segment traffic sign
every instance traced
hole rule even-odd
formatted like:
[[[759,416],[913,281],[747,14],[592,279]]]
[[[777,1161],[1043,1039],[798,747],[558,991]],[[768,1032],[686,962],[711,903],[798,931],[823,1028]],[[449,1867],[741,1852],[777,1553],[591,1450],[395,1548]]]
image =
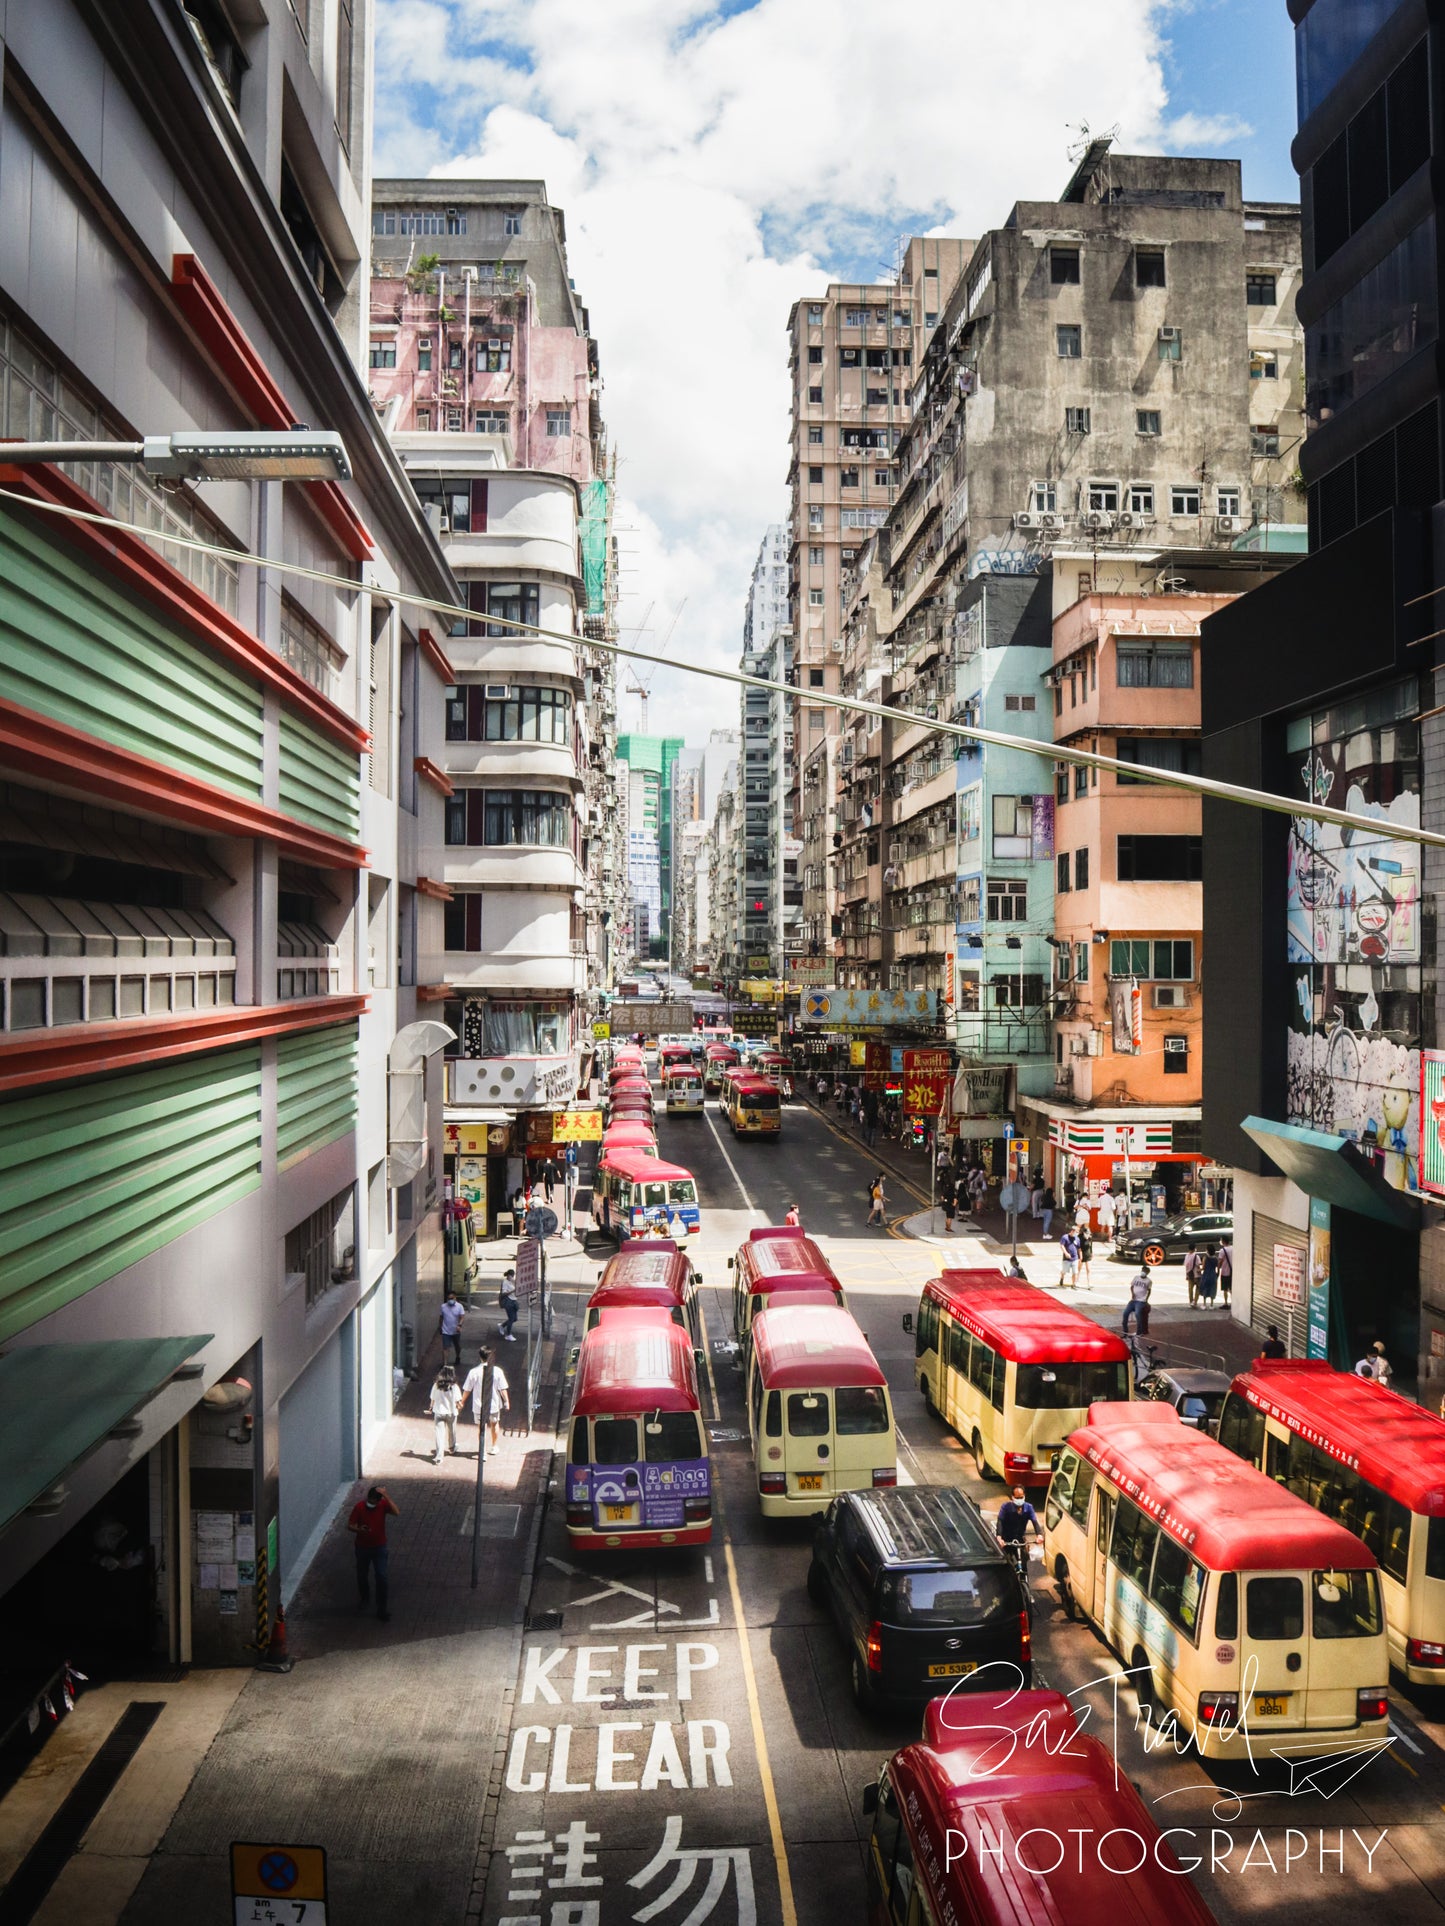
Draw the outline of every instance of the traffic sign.
[[[1003,1129],[1003,1135],[1006,1140],[1011,1140],[1015,1134],[1015,1128],[1012,1122],[1005,1122]]]
[[[540,1280],[540,1245],[530,1237],[519,1242],[516,1255],[514,1289],[519,1299],[524,1299],[535,1293]]]
[[[611,1035],[611,1026],[609,1021],[603,1020],[597,1020],[592,1023],[591,1033],[594,1040],[608,1040]]]
[[[234,1926],[327,1926],[326,1855],[324,1848],[233,1842],[230,1848]]]
[[[543,1239],[556,1233],[559,1227],[559,1218],[555,1211],[545,1206],[534,1206],[526,1212],[525,1227],[529,1238]]]

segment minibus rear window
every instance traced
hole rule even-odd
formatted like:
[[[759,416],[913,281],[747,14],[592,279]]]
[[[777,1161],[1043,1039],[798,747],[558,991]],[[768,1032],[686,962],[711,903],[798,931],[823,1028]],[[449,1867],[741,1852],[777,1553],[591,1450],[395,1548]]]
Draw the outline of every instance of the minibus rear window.
[[[796,1438],[826,1437],[829,1430],[829,1416],[827,1393],[792,1393],[787,1400],[787,1419],[789,1436]]]
[[[900,1625],[934,1626],[955,1625],[976,1626],[1002,1618],[1011,1610],[1017,1612],[1017,1588],[1005,1567],[985,1566],[969,1570],[897,1572],[885,1578],[880,1586],[879,1605],[881,1615]]]
[[[588,1451],[587,1422],[586,1417],[575,1417],[572,1424],[569,1462],[574,1465],[585,1465],[589,1462]]]
[[[1428,1521],[1426,1560],[1426,1577],[1434,1579],[1445,1579],[1445,1518],[1433,1517]]]
[[[1046,1410],[1085,1409],[1091,1402],[1102,1400],[1122,1401],[1128,1398],[1128,1365],[1122,1362],[1096,1364],[1069,1362],[1018,1365],[1015,1398],[1017,1407]]]
[[[658,1412],[646,1422],[644,1436],[646,1461],[653,1464],[700,1460],[703,1454],[696,1415],[690,1412]]]
[[[1381,1628],[1378,1586],[1374,1572],[1357,1570],[1341,1571],[1314,1571],[1312,1578],[1312,1630],[1315,1639],[1377,1636]]]
[[[1236,1573],[1230,1572],[1219,1575],[1215,1615],[1215,1637],[1220,1640],[1235,1639],[1238,1635],[1238,1579]]]
[[[638,1462],[638,1433],[636,1419],[630,1417],[620,1418],[598,1418],[593,1420],[593,1449],[592,1462],[599,1464],[625,1464]]]
[[[696,1200],[695,1184],[692,1179],[670,1181],[668,1185],[668,1201],[675,1205],[694,1204]]]
[[[880,1387],[839,1387],[835,1393],[836,1429],[838,1436],[855,1436],[885,1433],[889,1430],[889,1415],[885,1390]]]
[[[781,1397],[779,1391],[772,1391],[767,1394],[764,1431],[767,1437],[778,1437],[782,1436]]]
[[[1300,1579],[1290,1576],[1249,1577],[1246,1583],[1246,1621],[1248,1637],[1255,1640],[1296,1640],[1302,1637],[1304,1626],[1303,1589]]]

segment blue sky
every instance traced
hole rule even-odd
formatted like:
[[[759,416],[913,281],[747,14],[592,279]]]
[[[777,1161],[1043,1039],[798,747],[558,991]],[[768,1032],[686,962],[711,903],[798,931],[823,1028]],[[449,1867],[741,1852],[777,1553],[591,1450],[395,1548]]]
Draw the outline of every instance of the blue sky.
[[[376,166],[379,174],[541,178],[566,217],[570,268],[599,342],[605,415],[617,457],[617,520],[624,572],[621,622],[657,643],[681,605],[668,653],[735,665],[749,575],[767,524],[785,519],[789,392],[785,327],[790,306],[836,280],[880,279],[901,238],[930,231],[975,236],[1002,222],[1016,199],[1053,199],[1066,183],[1083,122],[1096,134],[1117,125],[1122,149],[1240,157],[1248,197],[1296,200],[1288,153],[1294,122],[1291,30],[1283,0],[1027,0],[1026,11],[985,0],[916,0],[882,10],[874,0],[487,0],[377,0]],[[652,726],[700,741],[734,706],[725,692],[664,668],[653,687]],[[630,699],[620,723],[636,726]]]

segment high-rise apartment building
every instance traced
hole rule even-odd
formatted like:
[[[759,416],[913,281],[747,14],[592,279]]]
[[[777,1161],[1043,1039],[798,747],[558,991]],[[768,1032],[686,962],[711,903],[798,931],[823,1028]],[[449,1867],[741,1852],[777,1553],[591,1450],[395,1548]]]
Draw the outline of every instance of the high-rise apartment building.
[[[793,842],[792,793],[793,718],[789,699],[777,690],[743,687],[740,694],[743,803],[742,929],[740,950],[733,960],[732,975],[771,975],[781,971],[786,938],[801,912],[801,887]],[[752,574],[745,614],[742,671],[779,684],[791,679],[792,631],[789,619],[789,561],[786,529],[776,523],[766,530]]]
[[[1204,1148],[1233,1174],[1236,1304],[1257,1329],[1276,1322],[1294,1351],[1348,1367],[1377,1338],[1385,1342],[1397,1378],[1435,1408],[1445,1374],[1445,1241],[1439,1123],[1445,1110],[1438,994],[1441,858],[1408,832],[1444,829],[1439,527],[1442,498],[1439,167],[1445,140],[1438,81],[1445,44],[1437,10],[1404,3],[1293,0],[1300,126],[1293,147],[1306,215],[1299,313],[1305,327],[1307,434],[1297,459],[1308,502],[1310,555],[1285,575],[1236,602],[1204,624],[1204,773],[1376,819],[1377,834],[1205,802],[1203,892],[1210,986],[1204,1014]]]
[[[447,669],[439,625],[412,598],[450,602],[457,587],[366,393],[369,46],[361,10],[329,8],[326,33],[285,0],[190,8],[149,0],[114,9],[54,1],[7,10],[4,39],[6,220],[0,226],[0,433],[113,444],[96,460],[6,467],[0,578],[0,1134],[6,1178],[0,1225],[0,1404],[31,1446],[7,1467],[0,1625],[40,1681],[68,1658],[94,1677],[135,1677],[146,1664],[250,1664],[393,1409],[393,1373],[416,1356],[418,1274],[438,1245],[441,1026],[419,1020],[419,959],[442,912],[423,853],[441,842],[442,797],[422,762],[424,717],[440,716]],[[352,479],[282,479],[227,460],[180,478],[114,455],[114,444],[154,435],[286,431],[301,421],[341,435]],[[68,517],[56,508],[116,516],[134,534]]]
[[[667,954],[672,899],[674,768],[685,747],[684,739],[627,733],[618,736],[616,754],[629,773],[629,871],[634,920],[634,955],[640,960]]]
[[[796,695],[793,702],[794,766],[788,814],[802,824],[802,772],[824,737],[837,733],[837,712],[809,699],[810,692],[839,692],[848,588],[846,579],[869,535],[884,523],[896,493],[895,451],[908,420],[916,360],[943,310],[973,245],[961,239],[909,240],[894,279],[874,285],[830,284],[823,294],[795,302],[788,317],[792,418],[790,442],[789,594]],[[813,889],[803,888],[793,946],[799,956],[813,944],[832,947],[838,895],[827,864],[822,864]]]

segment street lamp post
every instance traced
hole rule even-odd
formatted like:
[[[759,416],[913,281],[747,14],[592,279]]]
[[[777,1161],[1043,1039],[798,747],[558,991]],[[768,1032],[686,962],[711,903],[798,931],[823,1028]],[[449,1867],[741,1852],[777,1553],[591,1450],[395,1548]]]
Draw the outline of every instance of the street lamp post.
[[[172,482],[243,479],[348,480],[352,474],[342,438],[334,432],[298,428],[280,431],[182,432],[123,441],[0,441],[0,462],[18,465],[101,461],[141,467],[152,479]]]

